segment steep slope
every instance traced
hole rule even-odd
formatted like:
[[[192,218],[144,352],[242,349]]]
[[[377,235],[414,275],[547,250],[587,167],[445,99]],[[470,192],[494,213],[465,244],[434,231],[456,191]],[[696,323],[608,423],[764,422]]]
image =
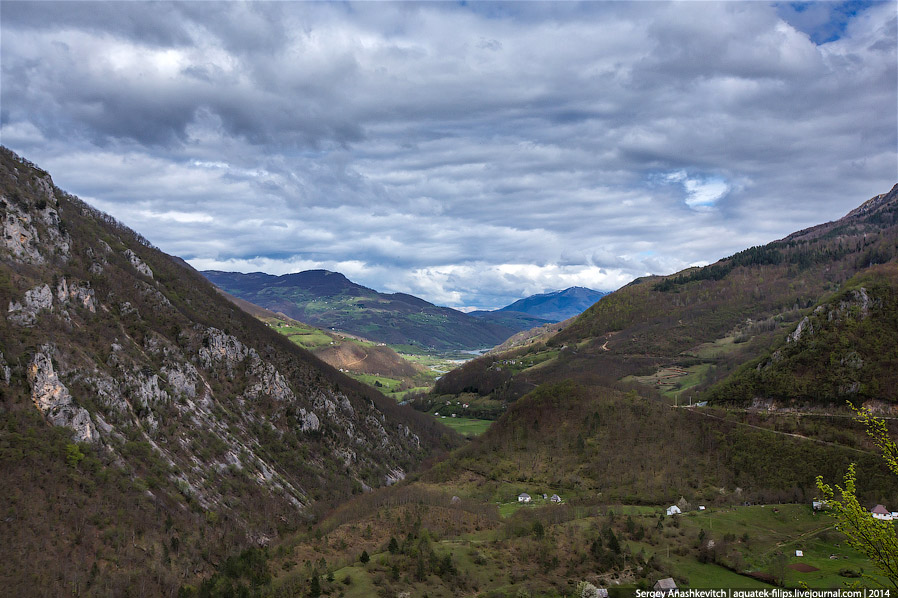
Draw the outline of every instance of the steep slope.
[[[183,262],[152,248],[145,239],[55,186],[47,173],[4,148],[0,149],[0,199],[3,233],[0,243],[0,302],[6,309],[0,325],[0,494],[5,516],[0,562],[0,585],[16,595],[124,595],[125,588],[141,587],[147,595],[167,595],[240,546],[263,543],[314,515],[315,509],[370,487],[393,482],[452,437],[429,421],[342,375],[229,303]]]
[[[211,282],[232,295],[295,319],[318,327],[343,331],[393,345],[409,345],[426,349],[471,349],[493,347],[521,329],[478,319],[453,309],[436,306],[419,298],[404,293],[384,294],[351,282],[341,274],[320,269],[280,276],[256,273],[247,274],[215,271],[202,272]]]
[[[424,383],[431,378],[424,367],[405,359],[388,346],[350,335],[318,329],[290,318],[283,314],[276,313],[219,290],[226,298],[245,311],[279,332],[301,347],[310,351],[330,366],[356,374],[373,374],[401,379],[415,387],[414,381]]]
[[[467,491],[486,499],[505,488],[546,488],[540,492],[560,492],[570,500],[597,501],[608,504],[672,504],[681,496],[694,503],[739,504],[745,501],[784,502],[813,498],[815,476],[837,479],[852,461],[859,463],[865,477],[864,491],[866,500],[893,500],[898,494],[898,481],[882,466],[881,459],[864,438],[860,426],[849,421],[832,423],[824,417],[795,421],[777,431],[765,430],[763,415],[740,420],[721,410],[674,409],[661,402],[599,386],[588,387],[567,381],[538,387],[510,406],[508,412],[480,437],[453,454],[452,459],[421,475],[427,481],[442,480],[464,485]],[[824,429],[842,445],[799,438]]]
[[[541,383],[573,378],[589,385],[615,385],[623,379],[639,380],[670,366],[683,381],[675,382],[666,395],[672,402],[678,398],[699,400],[700,386],[727,377],[739,365],[762,355],[794,328],[819,303],[827,300],[854,276],[878,264],[894,263],[898,254],[898,184],[888,193],[875,197],[840,220],[804,230],[764,246],[747,249],[707,267],[689,269],[672,276],[640,278],[603,298],[553,337],[540,344],[529,345],[505,355],[492,355],[474,361],[442,378],[436,392],[450,394],[475,391],[485,395],[500,392],[509,400]],[[513,357],[526,355],[538,367],[521,367],[522,360]],[[883,371],[872,356],[867,372]],[[875,352],[883,364],[887,363],[888,352]],[[890,320],[883,325],[896,326]]]
[[[757,407],[827,405],[842,408],[846,401],[884,408],[881,402],[889,403],[888,411],[893,412],[898,408],[898,263],[870,267],[846,283],[835,296],[822,302],[800,321],[795,328],[770,347],[766,354],[741,366],[737,372],[708,391],[705,397],[717,403],[753,404]]]

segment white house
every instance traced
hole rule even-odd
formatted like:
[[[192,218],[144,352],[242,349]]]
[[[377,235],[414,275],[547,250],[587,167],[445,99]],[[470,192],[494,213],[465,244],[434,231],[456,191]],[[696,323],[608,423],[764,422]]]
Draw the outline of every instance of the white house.
[[[561,497],[557,494],[553,494],[550,499],[551,502],[556,503],[561,503],[562,501]]]
[[[681,510],[678,506],[675,505],[669,506],[666,511],[666,515],[670,516],[678,514],[681,514]]]
[[[518,497],[518,502],[521,503],[527,503],[531,502],[531,497],[529,494],[525,493],[521,493]]]
[[[876,519],[882,520],[891,521],[893,518],[892,514],[882,505],[878,503],[871,511],[872,517]]]

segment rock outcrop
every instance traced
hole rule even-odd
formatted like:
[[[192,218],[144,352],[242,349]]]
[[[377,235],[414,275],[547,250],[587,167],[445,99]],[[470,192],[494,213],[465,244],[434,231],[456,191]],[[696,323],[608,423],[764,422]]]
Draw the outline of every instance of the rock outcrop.
[[[27,375],[31,388],[31,396],[36,407],[43,413],[47,420],[55,425],[68,427],[73,430],[75,439],[82,442],[95,442],[100,438],[87,410],[75,404],[68,389],[59,379],[54,369],[51,356],[55,348],[46,344],[34,356],[29,365]]]
[[[0,334],[0,409],[17,428],[3,437],[5,455],[26,454],[36,466],[16,479],[16,491],[36,505],[48,498],[47,488],[60,487],[60,468],[86,484],[63,518],[49,508],[21,527],[41,527],[45,517],[63,547],[41,563],[60,562],[79,550],[88,555],[129,553],[128,574],[146,558],[145,547],[170,546],[172,536],[226,544],[215,558],[288,530],[314,500],[339,500],[361,489],[377,487],[418,463],[439,440],[433,432],[429,444],[417,441],[432,422],[343,376],[223,299],[205,279],[181,261],[161,253],[135,232],[52,185],[49,175],[0,147],[0,228]],[[139,510],[142,537],[126,543],[103,535],[93,520],[76,512],[99,513],[124,497]],[[170,579],[185,580],[183,566],[195,572],[210,562],[199,555],[186,556],[184,548],[159,566]],[[126,574],[102,564],[103,577]],[[153,595],[171,594],[168,586],[146,591]],[[37,593],[56,595],[72,590],[57,588]],[[171,518],[174,528],[156,525]],[[43,422],[67,432],[61,435]]]
[[[134,268],[141,274],[150,278],[153,278],[153,273],[149,266],[138,257],[131,249],[126,249],[124,254]]]

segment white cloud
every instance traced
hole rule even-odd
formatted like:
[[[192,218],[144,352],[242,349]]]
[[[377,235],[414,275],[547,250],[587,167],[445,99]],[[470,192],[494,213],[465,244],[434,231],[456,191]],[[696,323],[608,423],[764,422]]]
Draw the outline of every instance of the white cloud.
[[[579,285],[608,290],[649,272],[664,273],[707,261],[841,215],[895,183],[898,133],[894,4],[877,2],[853,16],[835,9],[802,16],[759,2],[649,3],[513,3],[497,14],[486,5],[435,3],[96,4],[80,3],[4,3],[0,47],[3,142],[50,171],[59,185],[111,213],[161,247],[200,267],[281,273],[316,267],[333,269],[378,290],[411,292],[432,301],[459,306],[499,307],[526,294]],[[824,43],[806,31],[840,31],[840,38]]]

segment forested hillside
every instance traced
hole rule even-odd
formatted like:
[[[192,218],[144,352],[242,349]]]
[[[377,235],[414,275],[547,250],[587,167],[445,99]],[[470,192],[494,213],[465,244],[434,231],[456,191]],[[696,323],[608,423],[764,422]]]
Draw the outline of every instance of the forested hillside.
[[[823,301],[804,317],[790,333],[782,335],[763,356],[747,362],[732,376],[710,389],[705,396],[716,403],[751,404],[753,400],[758,406],[783,405],[825,405],[842,408],[847,401],[860,405],[865,404],[892,412],[898,404],[898,290],[898,264],[894,262],[870,267],[847,282],[833,297]]]
[[[0,586],[14,595],[123,595],[140,587],[143,595],[170,595],[240,547],[263,545],[314,518],[319,510],[369,488],[395,482],[428,456],[455,443],[452,433],[339,373],[232,305],[184,262],[156,250],[138,234],[54,186],[49,174],[4,148],[0,152],[0,202],[4,235],[0,241],[0,302],[6,309],[0,323],[0,499],[4,506],[3,545],[0,549]]]
[[[839,343],[876,341],[865,351],[868,357],[844,394],[849,398],[852,392],[866,393],[875,386],[873,379],[888,369],[892,353],[874,348],[892,337],[897,324],[891,314],[891,266],[898,258],[898,185],[888,193],[876,197],[838,221],[817,226],[764,246],[751,248],[702,268],[692,268],[670,276],[641,278],[603,298],[557,334],[500,355],[493,354],[474,361],[444,377],[436,391],[439,395],[471,392],[512,400],[540,383],[574,378],[588,385],[613,385],[646,380],[665,392],[668,399],[702,400],[702,388],[727,376],[740,365],[769,353],[817,307],[851,288],[859,289],[856,277],[868,272],[880,296],[862,327],[877,327],[879,333],[840,337]],[[801,397],[835,397],[832,392],[809,389]],[[651,377],[666,368],[676,368],[673,373]],[[670,385],[661,378],[672,378]]]
[[[354,283],[339,273],[322,270],[311,270],[280,276],[257,273],[244,274],[235,272],[206,271],[202,274],[223,290],[239,298],[314,326],[347,332],[377,341],[411,349],[442,350],[488,348],[500,343],[513,334],[541,322],[531,318],[506,318],[495,321],[477,318],[449,308],[436,306],[417,297],[402,293],[385,294]]]

